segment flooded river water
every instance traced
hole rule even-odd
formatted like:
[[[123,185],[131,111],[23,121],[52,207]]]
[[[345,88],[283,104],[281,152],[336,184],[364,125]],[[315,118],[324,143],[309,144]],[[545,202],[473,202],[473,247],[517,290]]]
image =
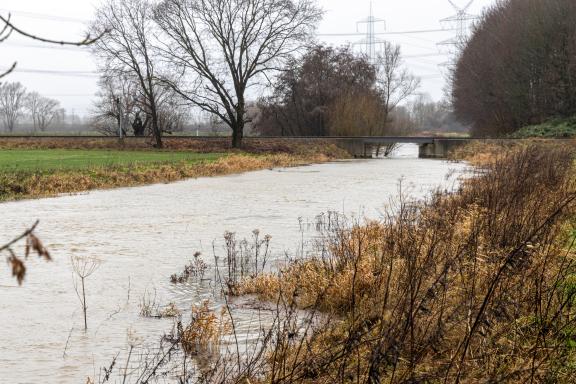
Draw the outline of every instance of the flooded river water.
[[[399,181],[413,197],[421,197],[438,187],[453,188],[456,176],[466,166],[442,161],[417,159],[417,146],[403,146],[394,159],[345,161],[287,169],[267,170],[238,175],[190,180],[169,184],[120,189],[46,199],[0,204],[0,243],[10,239],[40,218],[39,234],[54,257],[53,263],[30,260],[28,277],[21,288],[10,278],[7,266],[0,267],[0,383],[83,383],[118,354],[121,362],[127,347],[127,331],[130,327],[145,340],[155,340],[172,325],[172,320],[145,319],[139,316],[139,303],[145,291],[154,292],[160,305],[175,302],[182,310],[203,299],[193,286],[170,284],[170,275],[180,271],[196,251],[204,252],[208,263],[212,262],[212,242],[218,252],[222,250],[222,236],[225,231],[234,231],[241,237],[249,237],[253,228],[272,236],[271,248],[273,257],[297,250],[300,238],[299,218],[310,221],[319,213],[333,211],[361,217],[378,218],[390,199],[398,195]],[[80,305],[74,289],[71,256],[90,256],[102,260],[101,266],[87,281],[88,331],[84,332]],[[240,313],[240,327],[251,320]]]

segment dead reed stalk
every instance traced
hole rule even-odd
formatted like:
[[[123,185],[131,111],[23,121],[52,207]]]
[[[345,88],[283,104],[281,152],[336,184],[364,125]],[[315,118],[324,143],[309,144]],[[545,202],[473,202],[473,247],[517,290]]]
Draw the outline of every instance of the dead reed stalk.
[[[281,272],[244,280],[239,291],[245,293],[256,293],[268,301],[283,296],[300,308],[314,309],[339,318],[300,339],[304,346],[296,349],[283,344],[274,346],[285,352],[269,351],[278,358],[264,375],[277,383],[334,381],[338,382],[401,383],[432,382],[573,382],[576,378],[576,257],[574,253],[573,218],[576,211],[576,192],[573,169],[573,153],[568,147],[533,145],[514,148],[488,162],[453,195],[436,194],[426,202],[417,204],[404,200],[383,221],[335,227],[326,237],[316,258],[295,261]]]

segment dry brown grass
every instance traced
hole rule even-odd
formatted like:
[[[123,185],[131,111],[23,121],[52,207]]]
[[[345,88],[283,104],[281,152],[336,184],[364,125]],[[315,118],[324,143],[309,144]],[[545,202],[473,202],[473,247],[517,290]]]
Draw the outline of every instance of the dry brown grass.
[[[312,329],[298,339],[280,337],[268,350],[269,363],[253,379],[277,383],[308,382],[424,383],[455,382],[522,383],[526,382],[573,383],[576,379],[576,261],[573,219],[576,209],[576,187],[573,168],[573,150],[564,146],[539,145],[533,143],[493,154],[475,177],[465,182],[460,191],[453,195],[436,195],[427,202],[417,204],[403,200],[386,220],[364,224],[340,225],[324,234],[318,257],[293,262],[277,274],[269,274],[246,280],[241,289],[241,293],[257,293],[264,299],[321,312],[332,320]]]
[[[522,140],[475,140],[466,145],[457,147],[448,154],[449,160],[465,161],[475,166],[483,166],[492,162],[511,150],[519,148],[524,148],[531,146],[535,148],[539,148],[545,146],[565,146],[571,148],[576,147],[575,140],[534,139],[526,139]]]
[[[217,352],[223,336],[230,333],[232,328],[226,309],[224,307],[219,313],[209,308],[210,302],[205,301],[198,305],[193,305],[191,309],[191,318],[190,322],[185,328],[179,325],[180,342],[184,350],[188,355],[209,354]]]

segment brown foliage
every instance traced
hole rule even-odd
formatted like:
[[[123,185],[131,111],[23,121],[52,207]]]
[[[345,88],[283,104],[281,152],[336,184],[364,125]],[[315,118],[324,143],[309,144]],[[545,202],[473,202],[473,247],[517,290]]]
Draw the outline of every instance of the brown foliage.
[[[296,136],[353,136],[368,135],[373,136],[384,135],[392,131],[393,114],[401,102],[405,101],[419,87],[419,81],[404,69],[400,47],[386,42],[384,46],[384,53],[372,64],[367,57],[354,53],[350,47],[333,48],[321,45],[311,46],[302,58],[292,60],[276,82],[273,96],[260,102],[261,115],[256,120],[256,129],[261,133],[267,135]]]
[[[573,382],[576,378],[576,290],[575,286],[576,266],[572,220],[576,207],[576,192],[573,175],[573,151],[568,147],[532,145],[506,150],[487,163],[453,195],[438,194],[426,203],[417,204],[403,199],[386,220],[360,225],[337,225],[325,233],[318,258],[293,262],[277,275],[266,275],[247,280],[243,287],[245,293],[259,293],[262,298],[277,301],[279,296],[299,307],[322,311],[333,320],[307,330],[299,341],[284,340],[270,349],[271,363],[261,374],[275,382],[379,382],[402,383],[431,382]]]
[[[27,270],[25,263],[22,258],[18,257],[13,249],[14,245],[18,244],[21,240],[25,239],[24,260],[27,260],[31,251],[36,252],[39,257],[47,261],[51,261],[52,259],[49,252],[40,240],[34,233],[35,230],[39,223],[37,221],[32,227],[16,238],[2,246],[0,246],[0,253],[7,252],[9,256],[6,259],[11,269],[12,276],[16,278],[20,286],[23,283]]]
[[[576,75],[576,3],[572,0],[508,0],[497,3],[488,10],[477,25],[473,36],[463,51],[453,75],[453,97],[456,114],[464,122],[473,124],[473,134],[485,136],[495,136],[510,133],[524,126],[541,123],[552,117],[568,117],[576,114],[576,97],[574,92]]]

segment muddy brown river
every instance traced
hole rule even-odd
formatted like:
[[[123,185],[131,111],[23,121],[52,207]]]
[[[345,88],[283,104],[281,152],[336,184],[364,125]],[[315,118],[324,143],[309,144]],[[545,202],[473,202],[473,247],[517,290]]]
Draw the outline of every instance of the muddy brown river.
[[[206,262],[213,263],[212,252],[213,242],[217,253],[223,253],[223,232],[234,231],[240,238],[249,237],[254,228],[272,236],[271,249],[273,259],[300,249],[301,222],[310,222],[321,212],[335,211],[358,218],[379,218],[391,198],[397,197],[400,179],[404,191],[417,198],[427,195],[435,188],[453,188],[466,165],[441,161],[417,159],[417,146],[405,145],[390,159],[345,161],[287,169],[274,169],[229,176],[197,179],[168,184],[119,189],[45,199],[0,204],[0,242],[7,241],[38,219],[40,223],[38,234],[52,253],[54,260],[51,264],[31,258],[28,276],[21,288],[10,276],[6,265],[0,268],[0,383],[85,383],[88,376],[97,377],[101,367],[107,365],[117,354],[120,365],[126,358],[128,329],[132,329],[144,342],[156,342],[161,334],[170,329],[173,321],[143,318],[139,314],[139,306],[145,292],[154,293],[159,304],[175,303],[182,311],[210,296],[210,289],[188,284],[171,285],[169,275],[180,271],[196,251],[204,252]],[[79,300],[74,289],[71,261],[72,256],[95,257],[102,261],[99,269],[86,280],[89,330],[84,332]],[[255,317],[249,310],[238,309],[236,315],[240,330],[248,334]]]

